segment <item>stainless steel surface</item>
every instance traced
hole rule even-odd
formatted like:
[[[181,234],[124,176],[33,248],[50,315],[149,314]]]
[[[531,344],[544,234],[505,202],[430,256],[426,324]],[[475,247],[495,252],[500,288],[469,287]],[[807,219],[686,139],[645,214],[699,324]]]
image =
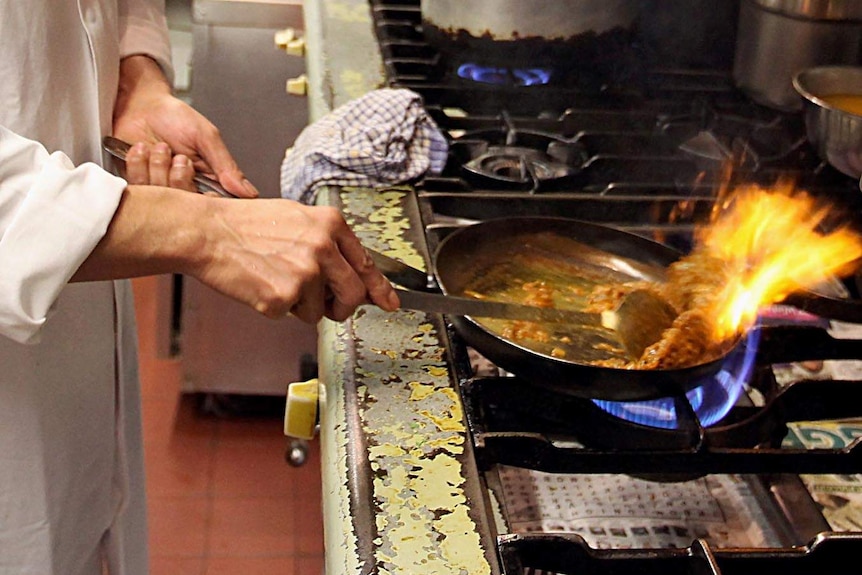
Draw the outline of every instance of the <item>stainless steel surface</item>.
[[[831,64],[854,64],[859,62],[862,45],[862,9],[859,2],[815,2],[798,0],[782,2],[778,0],[742,0],[740,11],[733,75],[737,85],[759,103],[781,110],[794,111],[802,108],[802,103],[792,86],[792,77],[801,70],[815,66]]]
[[[284,153],[308,122],[307,99],[289,96],[285,91],[285,80],[302,74],[306,68],[303,58],[289,56],[275,45],[275,33],[289,26],[302,26],[302,7],[300,3],[270,0],[195,0],[192,4],[192,72],[190,94],[191,104],[215,123],[230,150],[247,177],[260,191],[262,197],[280,197],[279,172]],[[179,339],[185,391],[266,395],[284,395],[287,383],[307,379],[317,357],[317,328],[291,317],[273,321],[189,278],[183,278]]]
[[[194,20],[192,27],[193,49],[190,97],[192,105],[215,123],[228,147],[247,177],[260,191],[262,197],[280,197],[280,167],[285,151],[308,123],[308,107],[306,98],[289,96],[285,90],[286,80],[301,75],[305,70],[304,59],[287,55],[275,45],[275,33],[294,22],[297,5],[271,6],[272,2],[233,1],[221,0],[216,3],[204,1],[204,5],[218,4],[225,11],[230,4],[237,20],[212,23],[207,20]],[[253,12],[258,5],[265,5],[271,16],[264,27],[247,25],[241,16],[244,12]],[[201,2],[194,2],[192,14],[199,15]]]
[[[192,15],[194,22],[203,24],[268,28],[276,26],[285,27],[303,28],[303,5],[302,0],[193,0]]]
[[[465,30],[475,37],[489,36],[496,40],[511,40],[535,37],[550,39],[566,39],[585,32],[602,32],[618,26],[629,26],[637,15],[638,5],[637,0],[556,0],[552,2],[541,0],[497,0],[490,2],[483,0],[421,0],[422,19],[445,31],[456,33],[460,30]]]
[[[831,20],[862,20],[862,3],[856,0],[753,0],[756,4],[766,9],[801,18]]]
[[[423,311],[466,316],[521,320],[579,325],[599,325],[603,323],[603,314],[592,314],[553,308],[544,308],[520,304],[485,300],[426,292],[398,289],[397,291],[403,308]],[[608,321],[616,324],[614,312],[608,312]]]
[[[213,192],[222,197],[235,198],[236,196],[232,194],[221,186],[219,182],[214,179],[203,175],[196,172],[193,177],[193,181],[198,192],[203,193]],[[103,140],[103,148],[113,157],[125,163],[127,154],[131,147],[129,143],[107,135]]]
[[[808,139],[816,148],[820,156],[838,170],[854,178],[859,178],[862,173],[862,116],[857,115],[834,108],[821,99],[823,96],[838,95],[862,95],[862,67],[838,66],[811,68],[800,73],[792,80],[796,90],[804,99],[804,113]]]
[[[424,272],[393,258],[387,256],[375,250],[367,249],[375,265],[390,281],[410,290],[420,290],[425,291],[433,285],[433,280]]]

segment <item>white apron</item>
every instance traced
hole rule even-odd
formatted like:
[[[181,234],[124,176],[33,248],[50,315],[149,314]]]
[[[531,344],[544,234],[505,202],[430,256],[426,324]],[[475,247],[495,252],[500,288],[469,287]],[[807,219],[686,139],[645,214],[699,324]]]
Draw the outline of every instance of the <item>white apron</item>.
[[[136,336],[129,282],[99,282],[65,285],[104,233],[126,184],[90,162],[101,163],[100,140],[110,129],[121,55],[148,53],[166,67],[170,57],[162,0],[0,0],[0,575],[100,575],[103,559],[113,575],[147,575],[146,534],[139,388],[137,379]]]

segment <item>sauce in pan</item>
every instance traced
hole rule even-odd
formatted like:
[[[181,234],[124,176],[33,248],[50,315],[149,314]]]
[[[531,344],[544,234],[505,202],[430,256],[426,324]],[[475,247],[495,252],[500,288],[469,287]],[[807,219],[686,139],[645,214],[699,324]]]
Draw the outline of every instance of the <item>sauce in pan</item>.
[[[602,311],[616,309],[626,294],[635,289],[644,288],[654,291],[681,311],[672,327],[664,332],[662,340],[647,348],[642,357],[634,361],[628,357],[615,331],[599,325],[577,325],[481,318],[475,320],[497,335],[538,353],[569,361],[607,367],[630,369],[671,369],[699,364],[727,353],[734,341],[718,342],[713,340],[711,319],[708,311],[716,293],[716,287],[726,281],[726,269],[722,261],[700,254],[686,256],[670,266],[667,281],[661,283],[642,276],[626,274],[629,267],[626,260],[553,234],[541,234],[513,250],[505,261],[498,260],[477,268],[461,294],[471,297],[598,313]]]
[[[862,95],[856,94],[838,94],[819,97],[830,106],[845,112],[857,115],[862,116]]]

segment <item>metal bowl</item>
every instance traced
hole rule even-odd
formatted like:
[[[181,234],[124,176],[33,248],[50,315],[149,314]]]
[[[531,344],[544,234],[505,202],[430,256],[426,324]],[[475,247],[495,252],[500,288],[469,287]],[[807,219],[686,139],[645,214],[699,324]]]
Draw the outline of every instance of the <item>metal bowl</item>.
[[[793,80],[794,89],[804,98],[803,110],[808,140],[814,145],[821,158],[843,173],[858,179],[862,174],[862,116],[833,107],[821,98],[838,95],[858,95],[862,98],[862,67],[850,66],[823,66],[804,70],[796,74]]]

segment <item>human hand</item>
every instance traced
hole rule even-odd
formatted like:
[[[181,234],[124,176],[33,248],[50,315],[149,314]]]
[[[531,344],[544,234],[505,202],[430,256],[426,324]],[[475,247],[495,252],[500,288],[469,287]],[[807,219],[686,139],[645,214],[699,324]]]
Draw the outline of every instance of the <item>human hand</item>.
[[[268,317],[279,318],[291,314],[306,322],[314,323],[324,316],[337,321],[345,320],[362,303],[372,303],[387,311],[395,311],[400,303],[393,287],[379,271],[338,210],[333,208],[308,206],[286,199],[261,199],[250,202],[182,193],[170,188],[130,185],[126,189],[106,234],[73,277],[73,281],[93,281],[169,273],[181,273],[194,277],[220,293],[246,304]]]
[[[195,172],[191,159],[187,156],[182,154],[172,155],[168,144],[161,142],[151,145],[139,142],[131,146],[127,153],[123,173],[127,183],[135,185],[155,185],[181,189],[194,192],[196,188],[193,179]]]
[[[265,200],[251,202],[213,200],[213,212],[206,220],[207,248],[196,253],[204,256],[191,267],[190,274],[222,293],[248,304],[267,317],[281,317],[289,313],[312,324],[324,316],[337,321],[345,320],[361,304],[371,302],[388,311],[396,310],[400,304],[392,286],[374,265],[370,257],[338,211],[334,208],[306,206],[289,200]]]
[[[132,56],[121,60],[121,77],[113,123],[114,136],[129,142],[155,145],[161,142],[167,144],[169,151],[175,156],[184,156],[190,160],[193,169],[217,179],[227,190],[239,197],[253,198],[259,195],[258,190],[244,176],[223,141],[217,128],[207,119],[193,108],[173,95],[170,87],[157,64],[147,56]],[[163,152],[157,152],[156,160],[161,161],[159,154]],[[149,164],[154,163],[148,155]],[[127,171],[133,167],[127,165]],[[139,181],[129,183],[144,183]]]

